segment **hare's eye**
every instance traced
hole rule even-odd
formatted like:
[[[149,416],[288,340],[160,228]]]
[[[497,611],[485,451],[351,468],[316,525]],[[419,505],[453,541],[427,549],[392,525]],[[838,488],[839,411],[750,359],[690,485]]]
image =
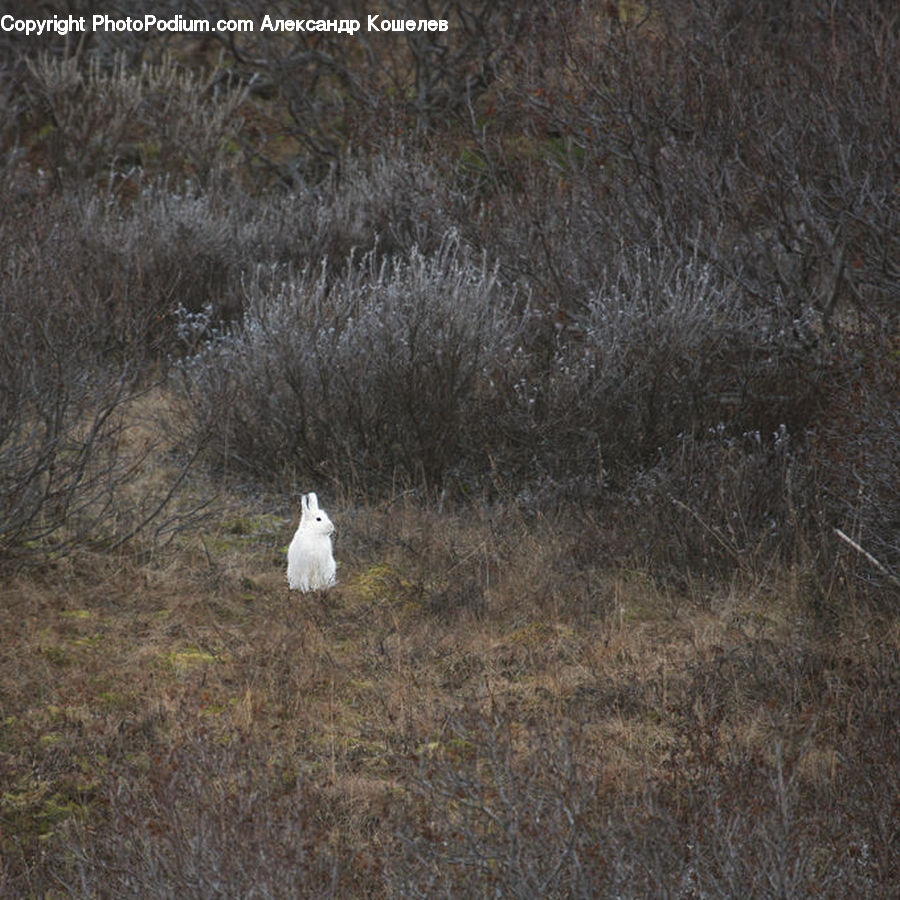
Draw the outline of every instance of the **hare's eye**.
[[[316,519],[316,521],[322,521],[321,517],[317,516]]]

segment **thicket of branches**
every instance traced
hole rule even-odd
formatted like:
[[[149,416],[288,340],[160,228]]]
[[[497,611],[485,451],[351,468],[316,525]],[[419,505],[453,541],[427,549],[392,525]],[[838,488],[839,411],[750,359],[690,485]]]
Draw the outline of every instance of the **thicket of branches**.
[[[644,6],[519,5],[472,2],[386,4],[384,16],[447,16],[449,32],[401,36],[320,34],[150,39],[121,34],[46,45],[5,37],[2,178],[11,199],[2,232],[7,261],[0,286],[7,342],[2,454],[14,462],[0,501],[6,521],[46,522],[38,530],[6,525],[6,552],[55,530],[49,509],[94,506],[81,471],[127,472],[112,415],[155,367],[177,361],[180,441],[219,469],[269,480],[333,481],[360,495],[410,487],[456,499],[512,497],[531,504],[577,500],[637,522],[638,542],[675,568],[713,557],[730,566],[772,551],[805,562],[838,554],[830,528],[849,531],[890,569],[898,565],[897,317],[899,270],[896,137],[900,131],[898,26],[887,3],[692,4],[661,1]],[[303,9],[303,17],[366,16],[360,4],[334,2]],[[56,359],[31,354],[34,377],[16,364],[33,341]],[[223,16],[226,6],[197,2],[181,14]],[[51,456],[76,471],[52,488]],[[260,17],[261,5],[228,4],[227,15]],[[50,421],[68,422],[69,445],[61,457],[59,431]]]

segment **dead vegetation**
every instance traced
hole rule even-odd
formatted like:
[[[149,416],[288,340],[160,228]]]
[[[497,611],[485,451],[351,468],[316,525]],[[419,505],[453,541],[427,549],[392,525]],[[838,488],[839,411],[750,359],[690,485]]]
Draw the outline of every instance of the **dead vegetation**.
[[[4,888],[15,893],[102,896],[238,893],[286,896],[299,881],[309,895],[460,895],[495,887],[505,893],[554,896],[643,895],[663,885],[715,895],[887,894],[896,877],[898,622],[859,597],[825,618],[812,610],[801,579],[678,592],[601,557],[575,571],[572,523],[437,514],[401,502],[360,512],[339,547],[341,584],[324,598],[287,596],[281,555],[290,524],[234,506],[232,518],[141,564],[132,555],[80,558],[8,581],[3,590],[3,794]],[[602,546],[603,530],[581,520],[591,540]],[[830,610],[848,588],[835,584]]]
[[[896,24],[885,4],[660,3],[540,4],[450,3],[450,30],[430,43],[379,34],[366,45],[346,35],[206,40],[94,37],[75,46],[2,37],[0,68],[0,251],[0,893],[25,897],[320,896],[892,897],[897,883],[900,511],[895,144],[900,93]],[[288,596],[283,564],[300,490],[317,489],[335,519],[339,586],[326,595]],[[323,2],[321,16],[358,15],[358,4]],[[389,4],[394,15],[428,16],[429,3]]]

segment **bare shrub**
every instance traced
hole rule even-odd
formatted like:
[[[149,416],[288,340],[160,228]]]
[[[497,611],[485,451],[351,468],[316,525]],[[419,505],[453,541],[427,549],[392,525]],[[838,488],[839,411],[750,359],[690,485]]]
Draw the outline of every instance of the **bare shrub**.
[[[237,315],[228,283],[237,280],[241,249],[233,217],[213,214],[207,201],[150,189],[143,200],[124,212],[112,198],[87,197],[77,193],[44,197],[36,204],[25,198],[13,206],[0,232],[0,241],[7,250],[8,267],[0,277],[0,284],[6,293],[30,298],[47,317],[76,316],[84,359],[107,354],[118,363],[126,359],[137,368],[172,349],[173,341],[171,314],[179,304],[197,308],[212,304],[218,316]]]
[[[23,344],[9,307],[0,310],[5,339],[0,361],[4,386],[0,399],[0,557],[4,562],[61,555],[79,545],[105,549],[122,544],[158,516],[171,498],[180,478],[161,488],[155,483],[137,498],[129,497],[129,489],[159,446],[141,433],[141,426],[127,415],[138,394],[138,375],[130,365],[111,370],[85,366],[71,346],[60,345],[59,337],[42,322]]]
[[[107,779],[101,835],[70,829],[68,866],[59,866],[55,879],[73,892],[113,894],[124,897],[219,896],[230,895],[280,897],[295,894],[302,885],[305,897],[327,897],[353,888],[367,861],[342,845],[338,835],[349,825],[339,798],[331,798],[319,787],[288,766],[278,770],[260,748],[234,741],[206,740],[201,733],[153,753],[147,778]]]
[[[454,226],[454,205],[464,200],[452,192],[436,170],[412,149],[396,144],[367,157],[344,155],[321,183],[307,186],[283,200],[283,207],[288,211],[294,203],[302,213],[297,223],[298,231],[306,237],[306,242],[295,249],[293,257],[299,265],[326,259],[338,270],[352,251],[361,254],[374,250],[385,256],[407,253],[415,247],[427,255],[438,249],[445,236]]]
[[[0,280],[22,293],[67,293],[93,321],[93,330],[84,335],[94,348],[140,360],[178,354],[176,309],[195,315],[206,310],[213,325],[240,320],[245,300],[244,278],[257,266],[269,264],[304,268],[328,260],[330,273],[341,270],[351,250],[361,253],[377,250],[379,257],[421,246],[423,250],[438,248],[449,223],[446,205],[433,170],[398,147],[396,157],[378,156],[363,162],[349,158],[320,185],[309,185],[262,200],[234,185],[214,184],[202,189],[187,182],[149,179],[138,172],[131,183],[140,193],[126,198],[114,183],[93,195],[77,187],[48,193],[36,187],[12,197],[0,235],[9,262]]]
[[[438,487],[449,471],[479,451],[469,445],[478,387],[486,380],[485,367],[505,358],[515,337],[515,297],[503,295],[495,275],[483,261],[476,261],[451,235],[437,253],[427,257],[416,250],[391,265],[372,254],[349,262],[344,272],[329,286],[326,270],[291,273],[258,270],[249,288],[243,325],[220,336],[183,365],[185,397],[198,421],[216,421],[216,434],[211,449],[220,464],[236,463],[247,471],[265,477],[287,470],[305,478],[342,478],[346,483],[382,488],[398,481]]]
[[[802,433],[817,405],[817,369],[791,335],[753,307],[715,268],[694,256],[659,247],[632,250],[622,248],[610,259],[604,280],[585,301],[583,311],[560,322],[547,312],[536,314],[530,358],[518,368],[505,368],[517,380],[507,385],[507,401],[499,414],[500,427],[532,450],[529,455],[496,451],[496,458],[513,485],[526,481],[594,498],[608,490],[623,491],[633,473],[654,467],[661,457],[675,452],[686,436],[699,437],[720,426],[733,438],[751,429],[771,433],[786,421]]]
[[[198,204],[198,217],[229,220],[233,250],[241,256],[244,269],[253,269],[252,263],[289,264],[299,269],[327,262],[330,278],[341,271],[351,253],[361,256],[373,250],[379,258],[410,252],[415,247],[427,255],[438,248],[454,224],[465,198],[453,190],[424,155],[403,143],[395,142],[383,149],[366,154],[348,153],[340,156],[319,180],[297,177],[290,186],[260,195],[223,185],[205,193],[183,192]]]
[[[105,296],[98,296],[78,280],[86,261],[69,245],[69,253],[54,254],[60,247],[52,235],[37,248],[15,243],[22,220],[12,224],[14,250],[7,256],[9,266],[0,282],[0,386],[0,556],[4,559],[45,558],[47,553],[58,555],[77,546],[109,547],[123,543],[162,513],[187,470],[185,466],[169,479],[151,479],[131,493],[159,449],[158,435],[154,435],[153,415],[141,406],[156,385],[147,377],[142,354],[112,353],[116,324]]]
[[[720,268],[762,306],[776,311],[788,321],[814,306],[828,323],[843,302],[865,313],[888,312],[896,300],[896,209],[890,198],[897,175],[897,160],[888,136],[896,133],[898,119],[897,30],[875,1],[822,12],[814,3],[769,20],[744,4],[655,2],[641,15],[629,9],[592,24],[592,38],[585,38],[583,14],[567,4],[548,12],[553,22],[538,41],[522,45],[516,73],[504,82],[521,97],[521,122],[533,136],[533,155],[545,158],[572,220],[582,222],[576,242],[567,232],[540,231],[547,250],[533,257],[550,269],[555,246],[571,246],[573,258],[590,270],[590,246],[622,236],[642,244],[661,229],[669,246],[689,245]],[[565,284],[571,271],[557,267]]]
[[[317,178],[352,147],[390,143],[398,135],[422,135],[439,130],[467,115],[467,104],[484,94],[506,62],[517,37],[530,22],[516,3],[457,0],[439,8],[424,0],[385,3],[377,12],[359,0],[320,0],[314,4],[290,2],[281,6],[284,16],[332,19],[355,18],[363,25],[357,36],[310,30],[276,35],[256,33],[222,35],[223,48],[252,91],[284,112],[256,145],[257,156],[281,179],[290,183]],[[368,32],[369,15],[386,22],[443,18],[450,23],[446,31]],[[209,0],[202,5],[209,16],[246,14],[259,21],[270,9],[256,0],[248,0],[237,6]],[[282,144],[286,138],[294,151],[286,155]]]
[[[58,186],[72,179],[103,179],[130,175],[135,171],[192,178],[206,184],[236,153],[236,137],[240,124],[237,111],[243,99],[243,92],[219,86],[219,72],[204,78],[180,68],[171,56],[156,64],[145,63],[135,70],[119,55],[108,68],[96,57],[57,58],[47,54],[28,62],[33,81],[35,116],[47,117],[48,125],[34,149],[45,157],[45,167]]]
[[[84,538],[102,539],[102,532],[94,527],[97,519],[107,518],[113,492],[129,475],[129,466],[114,450],[123,430],[119,415],[132,384],[125,373],[101,386],[95,378],[65,372],[70,359],[56,351],[45,352],[42,361],[47,364],[46,380],[31,367],[21,366],[14,352],[2,354],[5,384],[0,425],[0,459],[2,463],[0,545],[3,557],[39,548],[50,537],[59,538],[65,529]],[[48,348],[29,344],[29,353]]]
[[[224,196],[215,191],[197,193],[170,189],[164,184],[149,185],[124,214],[115,206],[89,205],[86,211],[92,215],[80,238],[105,265],[97,268],[94,278],[99,295],[108,298],[117,315],[112,333],[124,336],[134,335],[136,348],[159,358],[176,351],[175,311],[180,308],[195,313],[208,309],[214,322],[230,321],[240,318],[242,303],[239,278],[259,255],[263,239],[252,216],[253,206],[239,190]]]

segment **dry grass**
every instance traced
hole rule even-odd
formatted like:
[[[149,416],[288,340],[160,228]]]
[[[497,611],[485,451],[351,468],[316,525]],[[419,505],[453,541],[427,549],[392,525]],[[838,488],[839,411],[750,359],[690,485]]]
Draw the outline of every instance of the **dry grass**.
[[[829,876],[832,895],[859,869],[877,897],[895,876],[893,816],[896,806],[897,622],[849,601],[839,622],[816,621],[788,578],[764,591],[674,594],[639,571],[616,568],[602,559],[573,575],[571,547],[602,538],[548,520],[527,525],[514,515],[438,515],[399,501],[391,507],[338,510],[340,585],[326,595],[288,595],[282,569],[289,519],[222,506],[217,526],[145,559],[133,551],[115,558],[81,556],[5,581],[0,593],[2,728],[0,763],[4,889],[16,894],[159,895],[209,888],[215,870],[232,895],[247,879],[265,894],[281,895],[281,880],[307,873],[311,895],[415,894],[414,883],[438,894],[531,884],[527,871],[506,867],[493,826],[518,822],[543,795],[578,803],[579,842],[601,846],[595,826],[608,821],[622,840],[618,850],[604,838],[603,861],[579,859],[579,875],[609,891],[634,833],[678,851],[665,827],[712,828],[726,796],[736,821],[774,809],[759,785],[788,777],[774,800],[809,818],[805,831],[791,834],[781,864],[804,884]],[[265,878],[250,848],[268,844],[282,855]],[[464,856],[476,836],[497,856],[492,869]],[[837,834],[827,821],[834,802],[847,802],[847,834]],[[754,849],[752,835],[729,833],[735,859]],[[677,877],[659,847],[654,878]]]
[[[692,2],[518,4],[463,0],[445,33],[358,39],[336,34],[246,35],[222,46],[124,34],[46,45],[13,33],[0,40],[0,178],[7,203],[0,224],[0,865],[0,896],[35,897],[894,897],[900,878],[900,633],[897,604],[900,431],[896,215],[897,29],[879,0],[833,5]],[[323,595],[290,596],[283,570],[299,489],[317,489],[337,526],[338,587]]]

